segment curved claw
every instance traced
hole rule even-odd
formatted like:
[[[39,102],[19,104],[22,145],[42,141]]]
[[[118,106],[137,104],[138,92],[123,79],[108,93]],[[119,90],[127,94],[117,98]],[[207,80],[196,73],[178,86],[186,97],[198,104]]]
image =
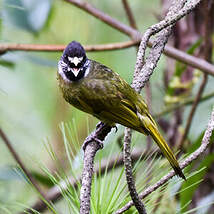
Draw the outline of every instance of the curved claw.
[[[112,127],[115,128],[115,133],[117,133],[118,129],[116,125]]]
[[[101,121],[96,125],[96,129],[97,129],[103,126],[105,124]]]
[[[103,142],[99,139],[95,137],[91,136],[89,136],[84,142],[82,146],[83,151],[85,151],[86,147],[90,142],[94,141],[98,144],[99,148],[100,149],[101,149],[105,146],[103,146]]]

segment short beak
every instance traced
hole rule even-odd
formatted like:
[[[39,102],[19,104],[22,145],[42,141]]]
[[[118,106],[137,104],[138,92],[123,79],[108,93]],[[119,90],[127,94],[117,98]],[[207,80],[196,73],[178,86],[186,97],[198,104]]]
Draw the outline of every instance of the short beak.
[[[75,77],[77,77],[79,73],[79,68],[72,68],[73,73]]]

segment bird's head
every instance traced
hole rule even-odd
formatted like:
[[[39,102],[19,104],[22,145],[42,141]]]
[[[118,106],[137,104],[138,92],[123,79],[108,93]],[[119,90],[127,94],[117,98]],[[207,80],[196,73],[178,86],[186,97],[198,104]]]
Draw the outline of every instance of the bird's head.
[[[72,42],[68,44],[64,51],[62,56],[58,64],[58,70],[61,76],[63,76],[64,79],[67,78],[67,80],[72,81],[76,81],[84,77],[85,75],[86,70],[89,66],[89,62],[86,55],[85,51],[81,44],[75,41],[72,41]]]

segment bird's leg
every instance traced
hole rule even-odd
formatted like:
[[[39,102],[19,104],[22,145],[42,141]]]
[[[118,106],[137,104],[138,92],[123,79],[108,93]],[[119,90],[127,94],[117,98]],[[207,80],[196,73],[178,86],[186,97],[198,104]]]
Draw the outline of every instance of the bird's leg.
[[[93,135],[91,135],[87,137],[82,146],[83,151],[85,151],[86,147],[90,142],[95,141],[98,145],[100,148],[101,150],[103,147],[103,142],[95,136]]]

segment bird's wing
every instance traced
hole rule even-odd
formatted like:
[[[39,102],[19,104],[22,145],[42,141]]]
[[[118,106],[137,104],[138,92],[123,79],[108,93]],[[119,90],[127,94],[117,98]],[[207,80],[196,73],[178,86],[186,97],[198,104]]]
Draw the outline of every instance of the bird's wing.
[[[128,101],[126,100],[121,100],[121,102],[116,105],[112,106],[107,109],[106,108],[101,111],[98,116],[101,120],[103,118],[107,118],[111,121],[115,123],[118,123],[136,130],[136,126],[137,127],[141,125],[141,123],[137,115],[133,110],[132,106],[131,105],[129,106],[127,105]]]
[[[124,126],[132,128],[136,130],[136,127],[142,126],[142,124],[137,115],[137,109],[135,105],[135,97],[132,93],[132,90],[130,86],[119,79],[115,78],[117,79],[112,80],[104,79],[106,80],[98,79],[89,79],[84,82],[84,86],[82,88],[82,96],[79,97],[79,102],[84,110],[86,108],[88,113],[92,114],[104,122],[111,123],[109,124],[118,123],[124,125]],[[134,98],[132,100],[130,96]],[[131,89],[131,92],[128,91]]]

